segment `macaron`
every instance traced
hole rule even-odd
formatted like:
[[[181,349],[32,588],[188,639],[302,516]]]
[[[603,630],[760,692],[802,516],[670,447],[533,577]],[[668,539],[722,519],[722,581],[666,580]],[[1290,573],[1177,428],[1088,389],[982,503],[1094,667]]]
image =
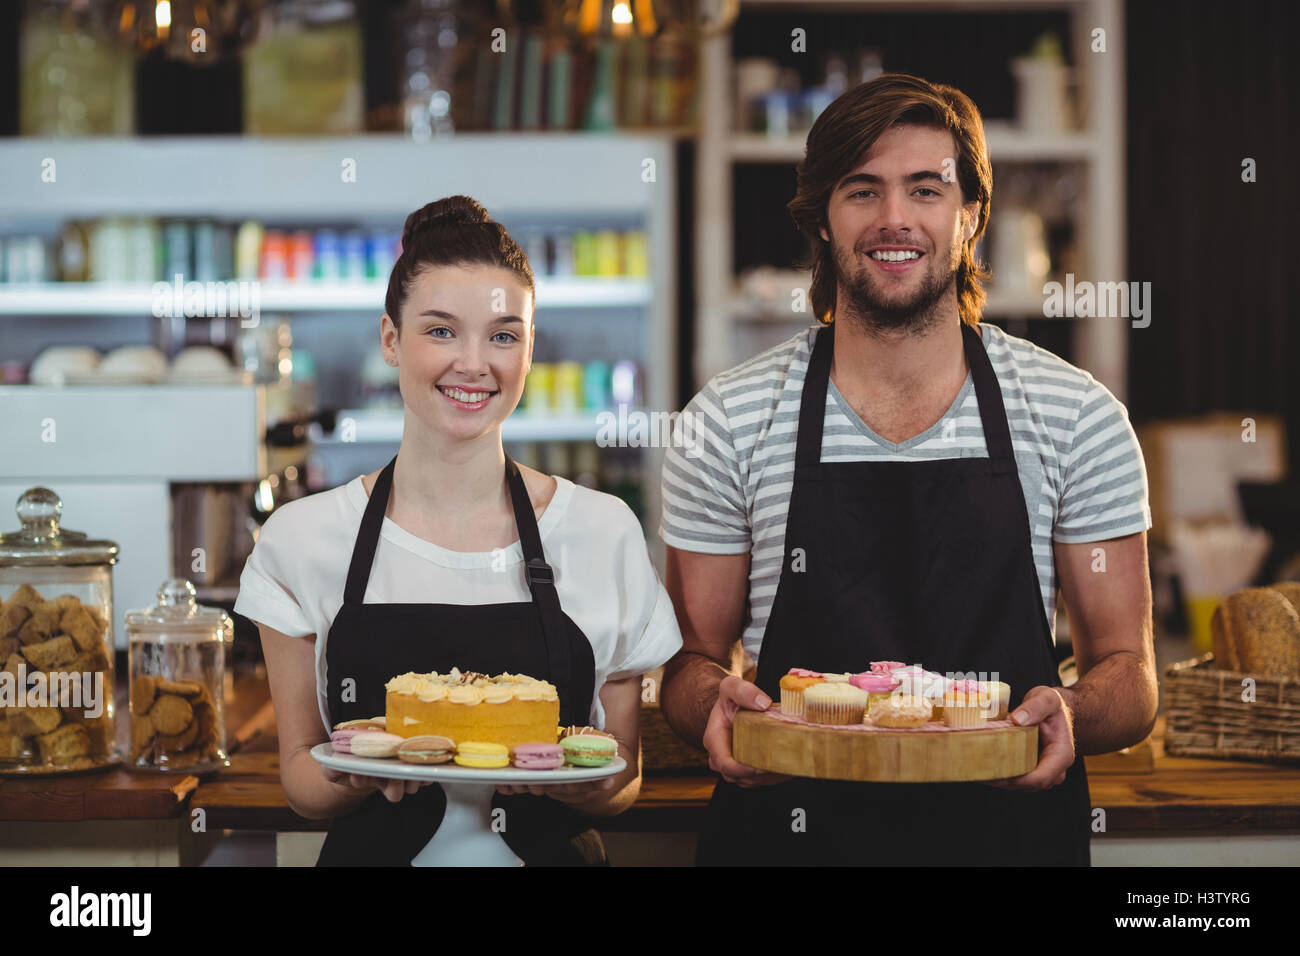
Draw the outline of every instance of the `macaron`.
[[[454,742],[449,738],[438,735],[419,735],[407,739],[397,747],[397,756],[401,761],[418,764],[442,764],[452,759],[455,749]]]
[[[563,766],[565,761],[564,752],[560,745],[547,743],[531,743],[518,745],[512,750],[513,764],[516,768],[527,770],[553,770]]]
[[[613,735],[590,726],[571,725],[564,728],[560,728],[560,738],[584,735],[605,737],[610,739],[614,739]]]
[[[398,735],[377,731],[362,731],[355,734],[349,742],[351,752],[354,756],[373,758],[388,758],[396,755],[397,749],[404,739]]]
[[[457,745],[457,751],[454,758],[456,764],[467,767],[485,769],[503,768],[509,766],[510,760],[509,751],[504,745],[490,742],[463,741]]]
[[[617,754],[617,742],[611,737],[580,734],[566,737],[561,741],[565,762],[571,766],[588,767],[601,767],[609,765]]]
[[[386,716],[380,716],[375,718],[363,719],[356,719],[345,721],[335,725],[333,729],[336,731],[343,730],[367,730],[386,731]]]
[[[334,730],[330,735],[330,742],[333,749],[336,753],[351,753],[350,741],[360,733],[367,732],[362,730],[352,729],[344,729],[342,730]]]

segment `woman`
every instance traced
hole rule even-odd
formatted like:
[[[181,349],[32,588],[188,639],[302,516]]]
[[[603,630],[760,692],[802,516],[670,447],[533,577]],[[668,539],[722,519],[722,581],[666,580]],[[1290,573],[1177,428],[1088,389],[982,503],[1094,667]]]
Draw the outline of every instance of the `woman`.
[[[259,625],[277,717],[283,786],[293,810],[310,819],[334,818],[317,865],[407,865],[436,831],[446,805],[441,787],[327,772],[308,753],[340,721],[384,714],[384,682],[400,673],[461,670],[524,673],[557,685],[563,724],[592,724],[613,734],[628,768],[615,777],[582,785],[501,788],[493,802],[507,811],[504,840],[528,864],[599,864],[607,861],[589,817],[621,813],[639,791],[640,676],[669,659],[682,644],[672,606],[649,559],[640,525],[621,500],[511,462],[501,444],[501,425],[520,401],[533,350],[534,281],[526,256],[473,199],[453,195],[409,215],[387,293],[380,337],[385,360],[398,368],[405,424],[398,454],[384,469],[284,506],[268,519],[242,574],[236,610]]]

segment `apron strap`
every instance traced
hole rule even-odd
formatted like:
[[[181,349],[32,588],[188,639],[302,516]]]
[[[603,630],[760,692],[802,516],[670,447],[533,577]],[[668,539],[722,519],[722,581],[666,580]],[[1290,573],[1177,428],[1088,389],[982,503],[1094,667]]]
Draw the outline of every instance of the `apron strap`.
[[[795,463],[797,467],[815,466],[820,463],[827,391],[833,355],[835,322],[818,330],[811,354],[802,391]],[[971,370],[989,459],[1015,460],[1000,387],[978,330],[962,322],[963,347]]]
[[[355,543],[345,587],[344,601],[348,604],[364,604],[364,597],[391,489],[396,460],[396,455],[379,474],[369,498]]]
[[[534,601],[539,609],[550,668],[550,677],[559,690],[570,674],[569,647],[553,571],[545,559],[535,516],[527,490],[518,467],[506,454],[506,471],[525,567],[526,579]]]

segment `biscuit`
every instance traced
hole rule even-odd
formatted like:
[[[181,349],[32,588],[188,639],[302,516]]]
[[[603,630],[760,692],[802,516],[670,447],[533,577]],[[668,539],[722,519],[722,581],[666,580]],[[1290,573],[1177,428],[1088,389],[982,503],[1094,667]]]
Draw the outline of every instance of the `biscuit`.
[[[9,601],[0,606],[0,636],[7,638],[14,637],[30,616],[31,612],[26,606]]]
[[[29,736],[51,732],[63,722],[62,712],[56,707],[38,707],[34,708],[21,708],[13,709],[10,713],[10,721],[13,731],[24,736]]]
[[[195,723],[198,729],[196,741],[200,746],[215,740],[216,720],[215,711],[211,703],[205,700],[200,700],[193,705],[195,713]]]
[[[25,670],[26,660],[20,653],[15,652],[10,654],[6,661],[3,671],[9,673],[16,679],[19,675],[19,666],[22,665]]]
[[[105,634],[107,630],[107,620],[98,608],[88,605],[82,605],[95,624],[98,632],[101,634]]]
[[[7,603],[17,605],[24,606],[29,608],[38,604],[44,603],[45,599],[42,595],[28,584],[23,584],[9,597]]]
[[[77,656],[76,646],[70,637],[61,636],[38,643],[29,643],[22,650],[23,655],[32,666],[43,671],[52,671],[72,662]]]
[[[51,604],[59,608],[60,614],[64,613],[69,608],[81,606],[81,602],[78,596],[68,593],[56,597],[47,603]]]
[[[158,697],[149,712],[155,726],[160,734],[173,735],[181,733],[193,720],[193,709],[188,701],[178,695],[164,694]]]
[[[145,716],[155,701],[157,681],[152,675],[139,675],[131,682],[130,697],[130,712],[135,715]]]
[[[0,660],[7,660],[11,654],[17,653],[21,645],[20,641],[15,637],[0,637]]]
[[[84,607],[79,604],[74,608],[64,610],[59,621],[59,629],[74,640],[79,649],[83,651],[101,650],[103,646],[102,631],[96,624]]]
[[[48,605],[43,602],[31,608],[31,615],[18,630],[17,635],[20,641],[26,645],[44,642],[57,632],[59,624],[58,609]]]
[[[25,737],[16,733],[0,731],[0,761],[7,760],[30,760],[32,752],[29,740]]]
[[[194,700],[203,694],[204,686],[201,682],[190,680],[171,681],[160,677],[157,681],[157,689],[159,694],[174,694],[190,700]]]
[[[147,713],[134,716],[131,722],[132,748],[132,759],[137,760],[147,751],[152,752],[155,736],[155,729],[151,717]]]
[[[199,728],[199,720],[191,720],[187,727],[176,735],[160,734],[157,739],[159,748],[164,752],[174,754],[188,750],[195,742]]]
[[[77,724],[67,724],[51,732],[36,737],[40,756],[43,760],[87,756],[90,748],[89,736],[85,727]]]
[[[108,670],[108,660],[102,650],[97,650],[92,652],[82,652],[67,666],[66,670],[81,673],[90,673]]]

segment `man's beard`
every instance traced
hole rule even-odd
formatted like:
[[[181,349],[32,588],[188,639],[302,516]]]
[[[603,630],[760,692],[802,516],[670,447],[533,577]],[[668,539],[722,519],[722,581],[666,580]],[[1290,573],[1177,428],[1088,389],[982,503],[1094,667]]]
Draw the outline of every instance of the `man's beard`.
[[[954,262],[946,274],[936,275],[927,269],[914,293],[904,297],[884,297],[881,285],[874,280],[868,265],[854,270],[855,261],[851,258],[847,263],[841,260],[839,248],[832,239],[832,255],[838,288],[842,293],[848,317],[870,332],[895,331],[910,335],[924,334],[939,320],[939,304],[955,285],[958,263]]]

